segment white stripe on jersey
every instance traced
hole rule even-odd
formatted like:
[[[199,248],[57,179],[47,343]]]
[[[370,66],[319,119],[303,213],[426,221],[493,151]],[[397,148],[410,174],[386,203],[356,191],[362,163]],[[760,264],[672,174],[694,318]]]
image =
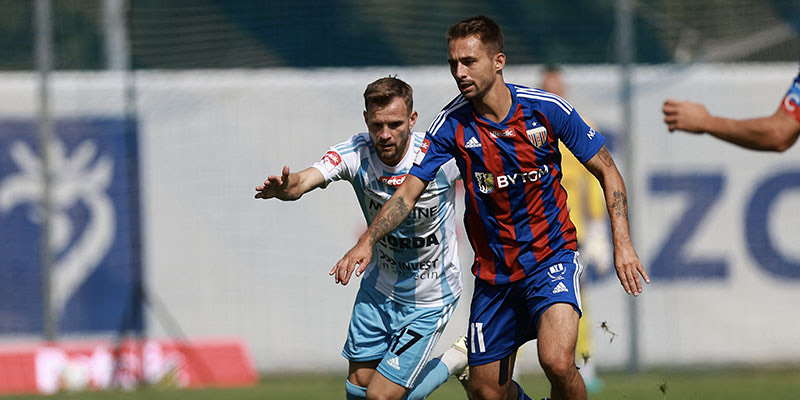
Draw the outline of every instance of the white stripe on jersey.
[[[560,105],[562,109],[569,109],[564,111],[568,114],[574,109],[571,104],[561,97],[553,93],[538,89],[529,88],[525,87],[515,86],[517,90],[518,95],[522,94],[530,96],[521,96],[524,97],[529,97],[554,102]],[[538,97],[531,97],[536,96]]]
[[[572,109],[571,107],[567,108],[562,104],[554,99],[542,96],[537,96],[520,93],[517,93],[518,97],[525,98],[529,98],[539,100],[548,101],[553,103],[557,105],[567,114],[571,114]]]
[[[444,109],[440,112],[431,124],[428,131],[431,135],[435,135],[438,130],[442,125],[447,118],[448,115],[459,108],[469,103],[463,96],[459,95]]]

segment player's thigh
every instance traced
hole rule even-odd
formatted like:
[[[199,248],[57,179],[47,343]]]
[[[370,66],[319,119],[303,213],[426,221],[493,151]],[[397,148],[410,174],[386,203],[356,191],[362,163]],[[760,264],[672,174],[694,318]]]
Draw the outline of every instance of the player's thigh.
[[[538,339],[537,348],[540,361],[544,367],[568,366],[574,363],[575,351],[578,333],[579,321],[579,315],[572,304],[558,303],[550,306],[541,315],[538,326]]]
[[[349,361],[348,379],[352,384],[363,387],[367,387],[370,383],[376,373],[376,368],[380,360],[372,360],[374,361],[359,362]]]

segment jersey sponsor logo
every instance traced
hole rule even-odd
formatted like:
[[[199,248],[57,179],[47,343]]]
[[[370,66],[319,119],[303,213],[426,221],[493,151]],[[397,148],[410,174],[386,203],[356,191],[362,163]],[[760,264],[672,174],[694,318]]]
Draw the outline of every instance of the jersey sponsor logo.
[[[794,83],[794,84],[786,95],[782,104],[782,109],[800,123],[800,107],[797,106],[800,105],[800,83]]]
[[[416,156],[413,164],[420,165],[424,158],[430,146],[431,141],[428,138],[424,139]]]
[[[386,176],[381,176],[379,179],[381,182],[387,185],[395,187],[398,187],[403,183],[406,178],[407,174],[402,175],[388,177]]]
[[[508,138],[516,136],[513,129],[506,129],[502,131],[490,131],[490,135],[496,138]]]
[[[467,142],[465,145],[465,148],[475,148],[482,147],[481,143],[474,137],[471,137]]]
[[[334,151],[328,151],[322,158],[321,160],[323,164],[330,173],[333,169],[341,163],[342,159],[338,153]]]
[[[556,286],[552,291],[552,294],[556,294],[564,292],[569,292],[568,288],[566,286],[563,282],[559,282]]]
[[[439,206],[438,204],[430,207],[423,207],[415,206],[411,211],[408,218],[417,219],[421,219],[434,217],[438,216]],[[377,201],[371,198],[369,200],[368,209],[371,211],[377,211],[382,207],[383,203]],[[370,211],[370,215],[375,215],[376,213]]]
[[[434,245],[439,245],[440,243],[435,233],[433,233],[425,237],[399,237],[392,235],[387,235],[378,242],[395,249],[417,249]]]
[[[480,192],[486,194],[491,193],[495,188],[495,178],[493,174],[489,173],[479,172],[474,173],[476,183]]]
[[[399,276],[406,278],[412,278],[416,280],[433,279],[438,279],[440,276],[439,271],[440,259],[433,259],[425,261],[415,261],[407,262],[397,261],[391,256],[381,249],[378,249],[378,260],[377,264],[380,268],[394,272]]]
[[[547,174],[549,170],[547,166],[543,166],[536,170],[503,175],[499,175],[497,178],[497,188],[504,188],[510,185],[514,185],[520,183],[530,183],[538,181],[543,176]]]
[[[548,166],[543,166],[537,170],[517,172],[510,174],[504,174],[496,176],[492,173],[478,172],[474,173],[476,183],[479,191],[485,194],[491,193],[495,188],[502,189],[514,184],[536,182],[542,177],[548,174],[549,170]]]
[[[546,143],[547,131],[545,127],[540,126],[526,131],[529,139],[534,146],[538,148]]]
[[[597,133],[594,129],[590,127],[589,131],[587,132],[587,136],[590,140],[594,138],[594,137]]]

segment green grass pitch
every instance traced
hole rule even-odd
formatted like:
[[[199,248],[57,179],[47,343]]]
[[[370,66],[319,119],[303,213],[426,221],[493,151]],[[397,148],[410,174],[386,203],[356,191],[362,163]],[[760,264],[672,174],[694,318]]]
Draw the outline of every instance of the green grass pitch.
[[[590,394],[590,399],[599,400],[624,399],[647,400],[681,400],[700,399],[705,400],[800,399],[800,366],[792,368],[758,369],[707,370],[699,368],[691,370],[663,370],[632,374],[621,372],[599,372],[605,384],[604,391]],[[269,399],[306,400],[344,399],[344,376],[321,375],[293,376],[265,376],[255,387],[230,389],[202,389],[186,390],[155,388],[144,388],[128,392],[93,392],[67,393],[50,396],[7,396],[0,399],[95,400],[107,399],[136,400],[190,400],[257,400]],[[548,385],[543,375],[523,375],[519,381],[532,399],[537,400],[547,395]],[[434,400],[466,399],[463,389],[455,379],[451,378],[428,398]]]

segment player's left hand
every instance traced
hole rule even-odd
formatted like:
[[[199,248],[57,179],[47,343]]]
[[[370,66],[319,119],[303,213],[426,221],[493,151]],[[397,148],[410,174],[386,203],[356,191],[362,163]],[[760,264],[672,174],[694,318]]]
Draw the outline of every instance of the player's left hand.
[[[343,286],[348,284],[353,273],[358,277],[363,273],[371,259],[372,253],[372,246],[360,240],[354,247],[343,256],[331,270],[328,274],[334,276],[335,283],[341,283]]]
[[[627,293],[636,296],[642,292],[643,288],[641,278],[643,278],[645,282],[649,284],[650,280],[636,253],[631,244],[616,246],[614,250],[615,266],[618,278],[623,287]]]

